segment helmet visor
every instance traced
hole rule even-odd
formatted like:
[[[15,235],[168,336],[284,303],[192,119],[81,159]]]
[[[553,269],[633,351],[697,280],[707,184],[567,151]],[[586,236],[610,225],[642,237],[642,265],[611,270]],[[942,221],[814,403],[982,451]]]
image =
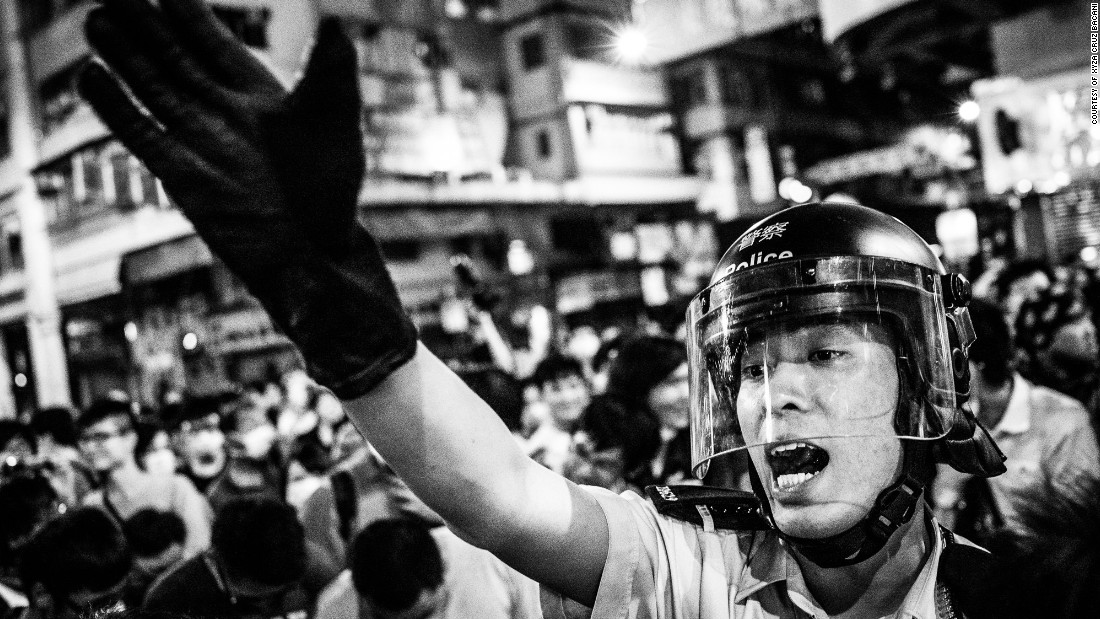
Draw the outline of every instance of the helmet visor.
[[[856,256],[844,256],[767,265],[730,274],[696,296],[688,310],[693,471],[703,476],[710,458],[750,447],[826,439],[893,436],[927,441],[944,436],[955,408],[955,391],[939,275],[922,267],[891,259]]]

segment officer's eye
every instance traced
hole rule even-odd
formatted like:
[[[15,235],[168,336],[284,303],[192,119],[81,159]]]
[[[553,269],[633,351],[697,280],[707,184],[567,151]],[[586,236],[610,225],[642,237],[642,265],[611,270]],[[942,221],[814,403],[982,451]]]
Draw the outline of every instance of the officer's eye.
[[[823,349],[812,352],[809,357],[810,361],[817,362],[825,362],[836,361],[843,357],[846,353],[842,351],[827,349]]]
[[[742,380],[753,380],[762,378],[764,375],[764,366],[761,364],[742,364],[741,374]]]

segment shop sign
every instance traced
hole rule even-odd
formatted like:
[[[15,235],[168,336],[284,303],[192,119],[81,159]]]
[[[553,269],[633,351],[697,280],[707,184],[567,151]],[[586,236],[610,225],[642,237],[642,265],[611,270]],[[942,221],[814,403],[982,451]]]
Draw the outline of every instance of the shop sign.
[[[267,348],[290,345],[289,340],[277,331],[269,316],[261,308],[250,308],[236,311],[214,314],[209,317],[209,331],[212,347],[218,352],[224,354],[233,354],[251,352]]]
[[[852,29],[878,16],[907,4],[916,4],[915,0],[820,0],[819,5],[823,36],[826,42],[833,42],[847,31]]]
[[[649,0],[635,4],[641,9],[645,24],[652,25],[644,31],[650,43],[645,58],[655,64],[662,64],[724,45],[730,42],[779,29],[787,25],[816,17],[818,13],[818,2],[814,0]]]
[[[557,285],[557,312],[570,313],[591,309],[596,303],[613,301],[640,297],[642,292],[638,273],[634,271],[596,271],[572,274],[561,279]]]
[[[1026,82],[1011,77],[977,81],[971,88],[980,110],[978,125],[981,142],[983,168],[986,190],[994,195],[1018,189],[1024,194],[1033,188],[1041,193],[1052,193],[1076,180],[1100,178],[1100,126],[1092,123],[1091,87],[1088,69]]]
[[[922,126],[909,131],[896,144],[858,152],[822,161],[807,168],[804,174],[806,179],[815,184],[826,186],[872,176],[909,173],[919,178],[930,178],[941,174],[946,170],[964,170],[973,168],[977,163],[971,153],[971,142],[957,131],[927,126]]]

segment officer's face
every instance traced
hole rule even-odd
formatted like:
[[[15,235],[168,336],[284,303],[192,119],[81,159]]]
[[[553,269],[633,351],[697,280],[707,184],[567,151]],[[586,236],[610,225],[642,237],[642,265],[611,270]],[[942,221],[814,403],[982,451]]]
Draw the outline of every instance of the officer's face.
[[[893,340],[888,330],[881,325],[851,320],[778,325],[748,336],[741,363],[741,383],[737,399],[738,417],[747,442],[763,444],[749,451],[767,493],[776,523],[783,532],[797,537],[818,538],[842,532],[867,514],[878,494],[899,475],[902,451],[893,423],[899,385]]]

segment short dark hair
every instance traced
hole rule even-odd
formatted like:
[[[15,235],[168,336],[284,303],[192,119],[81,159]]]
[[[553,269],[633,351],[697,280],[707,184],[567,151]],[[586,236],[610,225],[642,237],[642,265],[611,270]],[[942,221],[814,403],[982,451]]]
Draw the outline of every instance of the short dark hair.
[[[6,553],[13,551],[12,543],[28,536],[41,524],[56,514],[55,507],[59,499],[58,493],[43,474],[21,475],[0,484],[0,552],[5,553],[0,559],[0,564],[10,564],[11,557]]]
[[[552,353],[537,364],[528,382],[541,389],[546,383],[574,376],[584,377],[583,368],[577,359],[556,353]]]
[[[180,516],[173,512],[163,511],[152,508],[143,508],[129,517],[123,524],[123,532],[134,554],[140,557],[154,557],[165,551],[174,543],[184,544],[186,537],[186,531],[184,523]]]
[[[179,402],[163,406],[161,412],[162,423],[169,432],[176,432],[184,422],[203,419],[211,415],[218,415],[220,419],[224,417],[226,409],[230,407],[236,396],[229,393],[217,394],[219,395],[203,396],[187,395]]]
[[[969,312],[975,329],[976,339],[969,349],[969,358],[980,366],[983,381],[996,386],[1005,384],[1012,376],[1011,362],[1014,355],[1012,341],[1005,318],[1001,309],[995,305],[981,299],[973,299],[969,306]]]
[[[57,443],[69,446],[76,446],[77,433],[74,414],[72,410],[66,407],[49,407],[37,411],[32,414],[29,425],[32,433],[36,436],[48,435]]]
[[[152,445],[154,440],[158,434],[166,431],[163,427],[157,420],[140,420],[135,429],[137,436],[137,440],[135,446],[135,453],[139,458],[147,453]],[[142,467],[140,460],[138,465]]]
[[[17,438],[22,439],[29,446],[32,451],[37,451],[37,442],[35,437],[26,424],[14,419],[0,419],[0,450],[4,449],[13,440]]]
[[[1049,265],[1039,259],[1024,259],[1011,262],[997,275],[994,284],[998,301],[1002,301],[1007,297],[1009,289],[1014,282],[1035,273],[1044,273],[1052,282],[1056,279],[1054,273]]]
[[[85,507],[67,513],[48,522],[26,547],[22,556],[22,574],[24,586],[29,590],[34,583],[41,583],[51,595],[59,598],[81,590],[96,592],[108,590],[122,581],[131,569],[132,557],[123,533],[113,519],[97,508]]]
[[[216,515],[212,531],[212,545],[228,570],[270,585],[285,585],[301,579],[306,569],[306,557],[304,531],[293,507],[281,501],[268,497],[241,497],[227,502]]]
[[[357,535],[353,543],[351,565],[353,585],[358,593],[380,607],[395,611],[404,610],[411,607],[425,590],[435,589],[443,584],[443,565],[440,551],[427,526],[421,522],[405,519],[387,519],[373,522]]]
[[[130,402],[124,400],[109,398],[103,398],[95,401],[77,418],[76,425],[79,432],[83,432],[90,427],[110,418],[118,417],[126,419],[130,429],[136,430],[137,424]]]
[[[518,431],[521,427],[521,419],[524,406],[524,400],[522,383],[512,375],[498,368],[485,368],[458,373],[465,383],[496,412],[511,432]]]

